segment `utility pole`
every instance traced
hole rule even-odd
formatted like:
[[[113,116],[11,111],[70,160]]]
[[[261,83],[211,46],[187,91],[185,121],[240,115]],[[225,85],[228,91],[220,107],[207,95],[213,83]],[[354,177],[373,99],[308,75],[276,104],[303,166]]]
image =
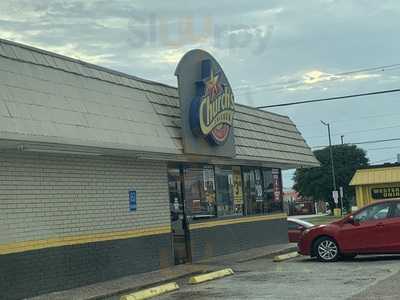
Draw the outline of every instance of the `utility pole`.
[[[333,190],[337,192],[337,188],[336,184],[335,173],[333,157],[333,152],[331,136],[330,124],[325,122],[321,120],[321,123],[326,126],[327,126],[328,132],[329,142],[330,158],[331,162],[332,176]]]
[[[339,188],[340,193],[341,207],[341,214],[343,217],[344,203],[343,205],[344,199],[344,193],[343,188],[341,185]],[[343,147],[344,144],[344,135],[341,135],[341,143]]]

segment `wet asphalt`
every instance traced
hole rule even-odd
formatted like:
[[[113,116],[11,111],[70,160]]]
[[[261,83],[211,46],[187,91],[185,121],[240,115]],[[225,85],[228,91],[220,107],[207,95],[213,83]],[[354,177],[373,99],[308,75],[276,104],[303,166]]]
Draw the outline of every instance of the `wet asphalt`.
[[[206,299],[294,299],[298,300],[307,299],[333,299],[337,300],[342,299],[356,300],[367,299],[400,299],[400,256],[382,256],[380,257],[359,257],[352,260],[333,263],[320,263],[313,259],[302,257],[279,263],[275,263],[269,258],[256,260],[234,265],[235,275],[221,279],[198,285],[187,285],[187,279],[178,280],[181,290],[156,298],[161,300]]]

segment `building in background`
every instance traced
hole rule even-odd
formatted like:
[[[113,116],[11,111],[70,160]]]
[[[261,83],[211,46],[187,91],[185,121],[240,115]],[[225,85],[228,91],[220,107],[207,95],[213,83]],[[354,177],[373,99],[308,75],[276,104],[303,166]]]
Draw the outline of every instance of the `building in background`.
[[[360,208],[377,200],[394,199],[400,199],[400,163],[388,164],[371,166],[357,170],[349,185],[356,187],[356,199],[357,207]]]
[[[290,189],[285,190],[283,193],[283,198],[285,211],[288,215],[292,216],[301,215],[310,215],[320,213],[326,213],[326,205],[324,201],[314,201],[313,199],[301,196],[298,192]]]
[[[0,40],[0,53],[0,298],[16,299],[154,270],[181,263],[198,261],[204,258],[267,245],[287,242],[286,216],[283,212],[281,170],[319,165],[297,128],[288,117],[259,110],[235,103],[230,85],[220,66],[208,53],[199,50],[188,52],[177,67],[178,88],[138,78],[45,51],[7,41]]]

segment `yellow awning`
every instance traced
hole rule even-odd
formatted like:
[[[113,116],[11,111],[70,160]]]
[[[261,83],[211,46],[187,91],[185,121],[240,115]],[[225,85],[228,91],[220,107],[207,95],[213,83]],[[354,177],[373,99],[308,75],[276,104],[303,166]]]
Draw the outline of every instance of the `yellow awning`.
[[[357,170],[350,183],[351,186],[370,185],[376,184],[393,183],[400,183],[400,166],[394,166],[392,167],[384,167],[364,169]]]

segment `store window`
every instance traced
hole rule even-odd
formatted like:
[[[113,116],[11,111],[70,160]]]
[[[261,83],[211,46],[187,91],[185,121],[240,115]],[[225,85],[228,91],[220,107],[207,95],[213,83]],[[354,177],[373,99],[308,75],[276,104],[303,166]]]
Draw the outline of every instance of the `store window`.
[[[263,213],[263,205],[264,200],[263,195],[263,188],[261,170],[258,168],[243,168],[243,181],[245,204],[245,214],[248,215],[260,214]]]
[[[281,173],[279,169],[263,169],[264,197],[264,213],[268,213],[281,212],[283,211],[283,202],[281,180]]]
[[[282,212],[283,206],[281,187],[281,177],[279,169],[253,168],[248,167],[243,169],[243,182],[245,205],[245,215],[265,214],[278,212]]]
[[[243,200],[242,193],[241,180],[240,167],[239,170],[239,175],[237,169],[238,168],[226,167],[216,167],[215,170],[217,198],[218,216],[223,216],[242,215],[243,209]]]
[[[195,219],[230,216],[251,215],[267,214],[271,213],[282,212],[283,206],[281,187],[281,174],[279,169],[273,169],[249,167],[229,166],[218,166],[214,167],[209,165],[192,165],[183,167],[184,183],[184,188],[183,195],[185,206],[185,213]],[[178,188],[174,188],[173,191],[179,194]]]
[[[232,168],[233,174],[233,182],[234,186],[233,188],[234,196],[234,200],[235,214],[238,215],[243,215],[244,206],[243,193],[243,188],[242,175],[241,168],[236,166]]]
[[[269,212],[283,212],[283,200],[282,185],[282,181],[281,170],[279,169],[272,169],[272,178],[273,184],[272,182],[273,190],[273,194],[272,203],[269,208]]]
[[[273,206],[274,192],[273,185],[272,170],[270,169],[263,169],[262,171],[263,175],[263,179],[264,197],[264,213],[269,213],[273,212]]]
[[[250,175],[252,173],[250,169],[244,167],[243,172],[243,185],[244,205],[244,214],[247,215],[251,215],[252,213],[252,200],[255,194],[254,177]]]
[[[212,166],[206,166],[194,167],[188,166],[184,168],[184,193],[186,213],[196,219],[215,217],[217,213],[216,203],[214,170]]]

